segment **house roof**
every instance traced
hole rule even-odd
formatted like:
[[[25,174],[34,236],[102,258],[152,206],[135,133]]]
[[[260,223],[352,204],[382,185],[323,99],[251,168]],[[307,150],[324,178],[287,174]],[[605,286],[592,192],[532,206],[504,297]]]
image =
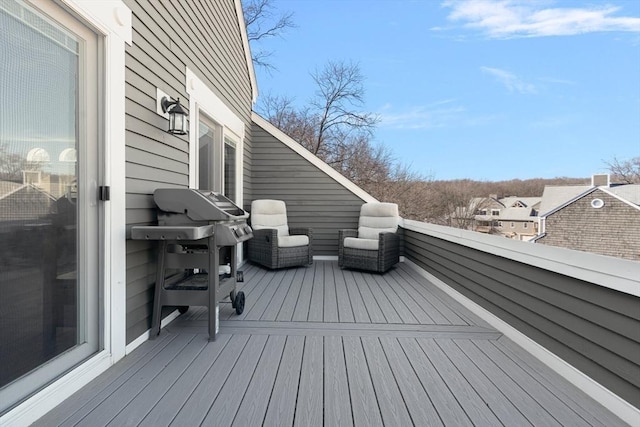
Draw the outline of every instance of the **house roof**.
[[[499,200],[506,208],[511,208],[518,203],[522,205],[527,208],[532,208],[536,205],[540,203],[542,197],[525,197],[509,196],[511,197],[506,197]]]
[[[554,213],[581,198],[598,190],[602,191],[639,210],[640,210],[640,184],[630,184],[614,187],[607,187],[603,186],[599,187],[589,186],[574,186],[587,189],[557,205],[548,210],[540,210],[540,217],[546,217]],[[554,187],[561,190],[557,193],[560,193],[568,187]],[[547,188],[555,188],[553,187],[546,187],[543,196],[543,202],[544,200],[544,194],[547,194]],[[564,196],[570,194],[570,191],[565,191]],[[551,191],[552,195],[556,191]]]
[[[640,205],[640,184],[630,184],[626,185],[622,185],[608,188],[604,189],[606,191],[613,194],[626,201],[636,205]]]
[[[539,211],[540,216],[544,216],[559,207],[571,201],[584,194],[589,190],[595,188],[589,185],[578,185],[574,186],[545,186],[541,200]]]
[[[24,184],[8,181],[0,181],[0,199],[4,198],[8,195],[16,191],[22,187],[24,186]]]
[[[501,211],[498,220],[512,220],[525,221],[529,220],[530,221],[535,219],[538,217],[532,215],[532,208],[521,208],[515,207],[517,208],[506,208]]]

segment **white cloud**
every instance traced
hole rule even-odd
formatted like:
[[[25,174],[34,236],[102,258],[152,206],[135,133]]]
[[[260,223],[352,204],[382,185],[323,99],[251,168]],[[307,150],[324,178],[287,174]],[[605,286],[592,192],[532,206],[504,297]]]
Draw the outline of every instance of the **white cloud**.
[[[609,5],[602,5],[578,8],[546,7],[551,3],[547,1],[518,0],[447,0],[441,5],[451,9],[448,19],[455,22],[462,22],[465,27],[481,30],[490,38],[503,38],[557,36],[574,35],[595,32],[615,31],[628,32],[640,32],[640,17],[614,16],[621,8]]]
[[[503,115],[480,115],[476,116],[470,115],[466,108],[458,103],[456,99],[447,99],[420,106],[414,106],[401,110],[395,108],[390,104],[386,104],[378,111],[381,121],[379,125],[381,128],[410,130],[423,129],[429,129],[453,127],[468,127],[483,126],[503,119]]]
[[[502,84],[511,92],[516,92],[524,94],[533,94],[537,92],[535,85],[526,82],[514,74],[510,72],[501,69],[484,66],[480,68],[482,72],[489,74],[496,78],[496,80]]]
[[[386,104],[378,113],[381,119],[380,126],[382,127],[398,129],[428,129],[444,127],[459,118],[461,113],[465,111],[465,107],[454,105],[455,100],[450,99],[435,102],[424,106],[414,106],[402,111],[394,110],[392,104]]]

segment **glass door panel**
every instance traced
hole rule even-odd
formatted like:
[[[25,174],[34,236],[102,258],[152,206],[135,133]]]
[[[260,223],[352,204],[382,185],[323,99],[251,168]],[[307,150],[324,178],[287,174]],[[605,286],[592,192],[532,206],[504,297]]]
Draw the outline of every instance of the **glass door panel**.
[[[0,414],[97,351],[99,346],[98,327],[98,246],[99,242],[96,185],[98,176],[97,87],[98,40],[95,34],[51,2],[36,2],[37,9],[22,1],[0,0],[0,103],[5,106],[0,117],[0,278]]]

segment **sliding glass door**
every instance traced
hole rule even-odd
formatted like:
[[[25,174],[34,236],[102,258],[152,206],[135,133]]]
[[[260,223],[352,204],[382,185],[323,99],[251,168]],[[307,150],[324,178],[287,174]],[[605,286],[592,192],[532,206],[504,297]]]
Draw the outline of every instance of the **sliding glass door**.
[[[0,0],[0,102],[4,107],[0,115],[0,270],[0,413],[5,411],[93,354],[101,347],[99,329],[99,271],[100,220],[97,184],[100,172],[99,153],[101,143],[98,117],[100,45],[96,34],[53,2],[28,2],[13,0]]]

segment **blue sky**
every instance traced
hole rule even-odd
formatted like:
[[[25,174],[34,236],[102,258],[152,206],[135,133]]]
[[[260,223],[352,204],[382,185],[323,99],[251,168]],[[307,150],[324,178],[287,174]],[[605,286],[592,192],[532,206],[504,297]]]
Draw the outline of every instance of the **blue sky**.
[[[519,178],[585,177],[606,171],[605,161],[640,157],[640,0],[587,1],[519,0],[402,1],[380,0],[273,0],[278,11],[293,11],[296,27],[280,37],[261,42],[260,48],[274,51],[271,60],[278,70],[270,72],[256,68],[259,93],[293,97],[299,105],[307,104],[315,89],[310,73],[332,60],[357,62],[365,79],[366,111],[377,113],[382,118],[375,132],[375,141],[389,147],[397,160],[434,179],[468,178],[489,181]]]

